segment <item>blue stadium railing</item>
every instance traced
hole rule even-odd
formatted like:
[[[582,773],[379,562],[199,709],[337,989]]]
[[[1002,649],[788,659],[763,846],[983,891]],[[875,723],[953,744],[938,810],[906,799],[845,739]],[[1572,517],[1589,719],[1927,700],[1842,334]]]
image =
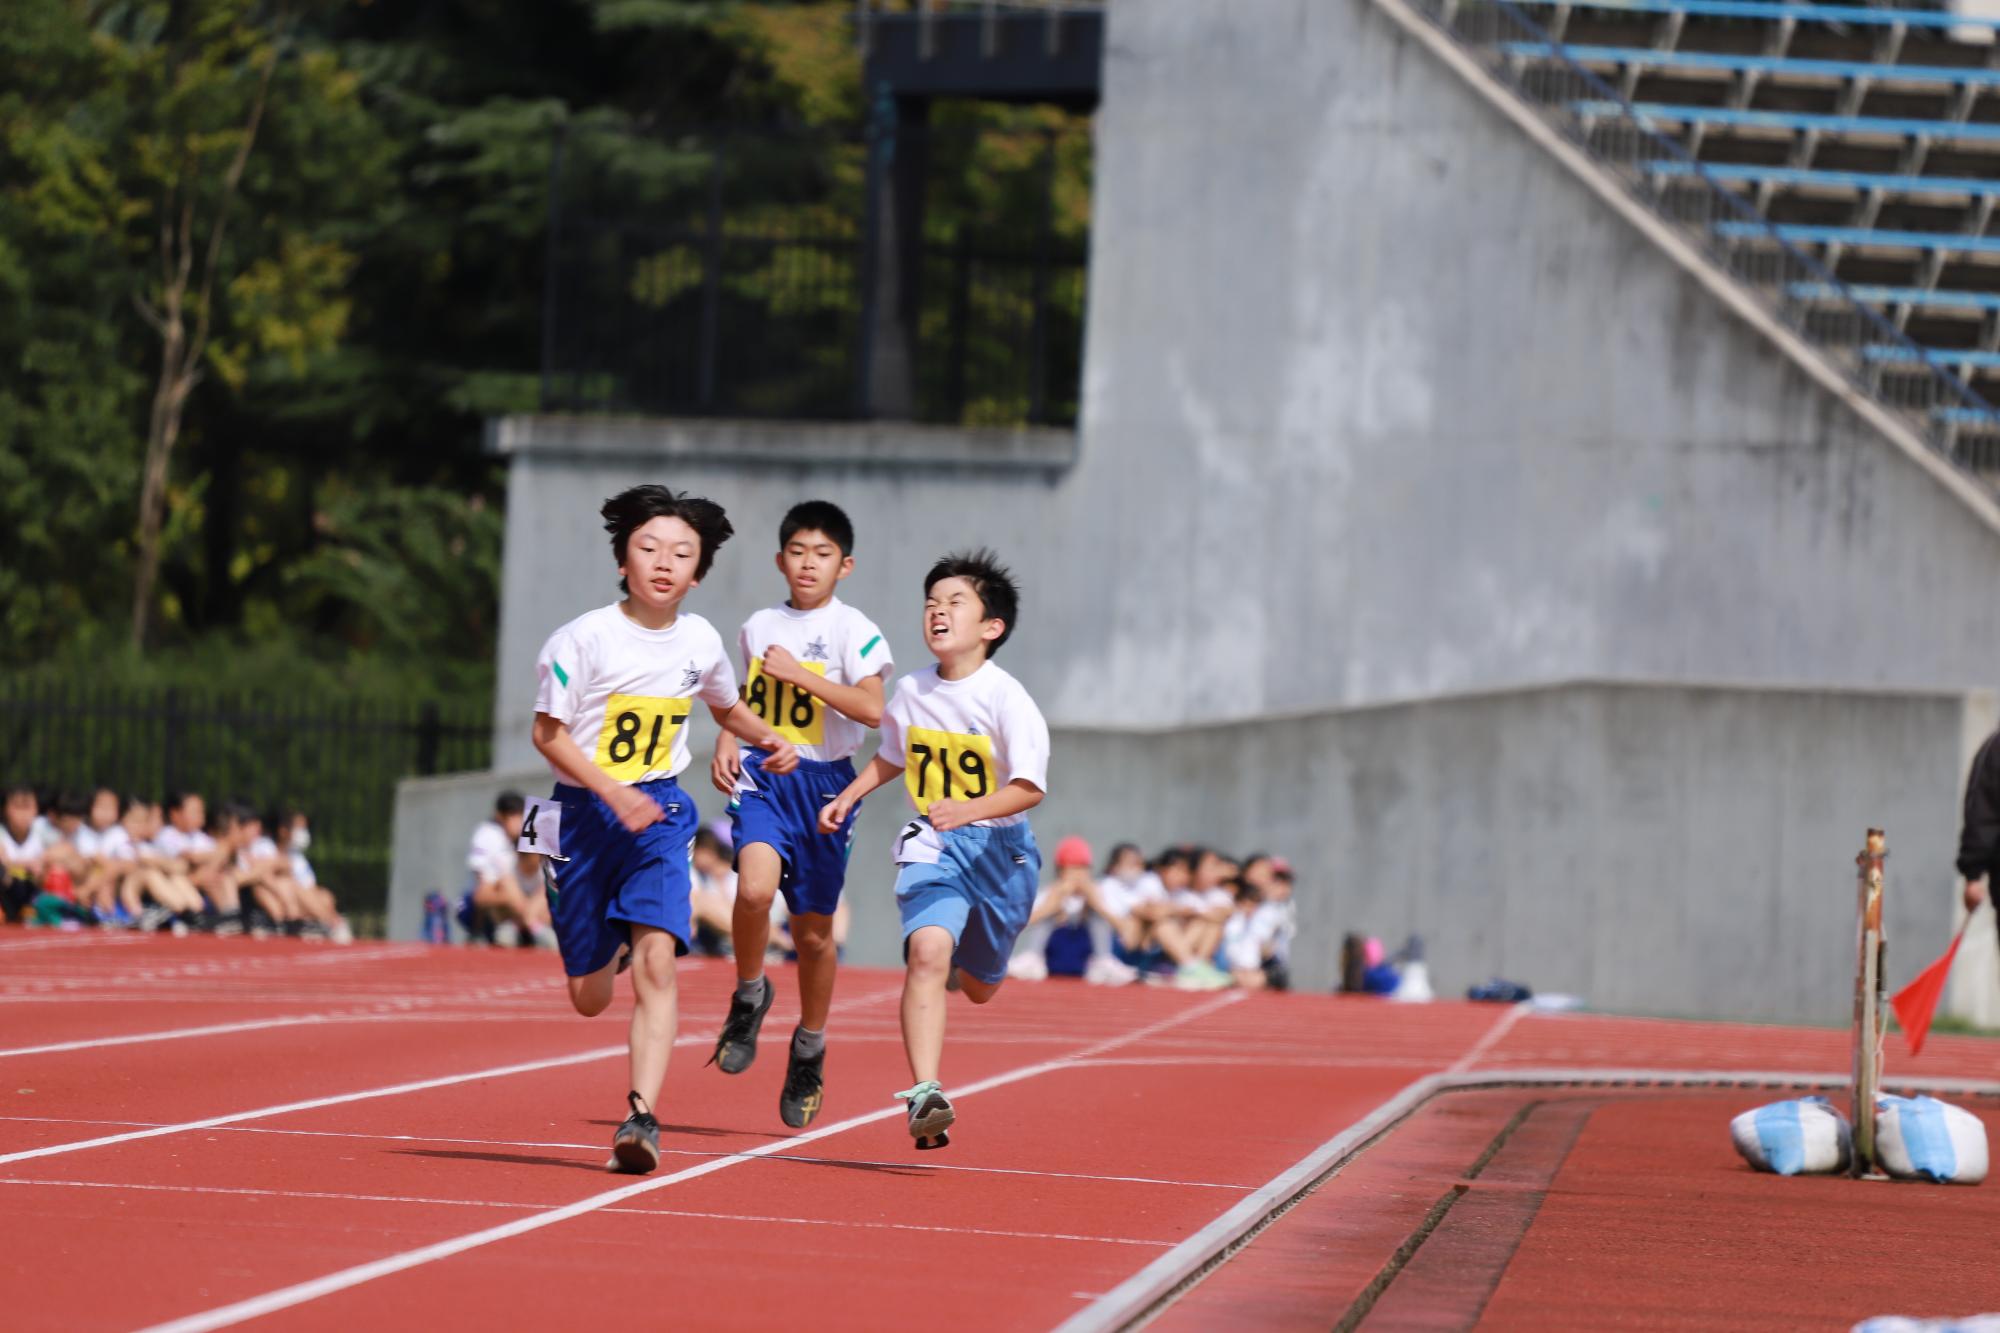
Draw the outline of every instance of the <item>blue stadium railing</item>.
[[[1819,351],[1847,380],[1902,417],[1940,453],[1957,460],[1967,433],[2000,434],[2000,411],[1869,301],[1860,297],[1825,264],[1792,240],[1739,191],[1728,187],[1662,126],[1670,118],[1637,105],[1579,60],[1520,4],[1510,0],[1399,0],[1451,37],[1491,76],[1535,110],[1763,303],[1779,321]],[[1759,3],[1755,0],[1633,0],[1590,8],[1719,14],[1741,17],[1808,18],[1807,6]],[[1737,116],[1786,115],[1687,107],[1689,117],[1714,111]],[[1869,351],[1877,347],[1901,349],[1896,356]],[[1524,59],[1524,48],[1544,54]],[[1894,11],[1914,16],[1932,11]]]

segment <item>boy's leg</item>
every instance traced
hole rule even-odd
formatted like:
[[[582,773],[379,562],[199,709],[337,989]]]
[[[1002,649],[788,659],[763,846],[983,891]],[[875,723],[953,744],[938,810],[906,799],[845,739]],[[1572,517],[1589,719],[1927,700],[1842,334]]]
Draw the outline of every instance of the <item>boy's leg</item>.
[[[607,1009],[615,996],[615,981],[620,959],[615,959],[588,975],[567,977],[568,993],[574,1009],[582,1016],[594,1017]]]
[[[961,990],[972,1003],[982,1005],[990,1001],[1002,986],[1004,981],[986,982],[961,969],[957,969],[957,978]]]
[[[771,908],[783,875],[783,861],[778,851],[768,843],[755,842],[738,849],[736,860],[738,878],[737,893],[732,911],[731,930],[739,988],[761,981],[764,974],[764,959],[769,942]]]
[[[759,841],[740,846],[737,855],[738,886],[732,914],[731,934],[738,982],[710,1061],[729,1074],[743,1073],[754,1061],[761,1024],[774,999],[774,988],[764,974],[764,959],[769,937],[771,906],[783,874],[783,862],[777,850],[768,843]]]
[[[901,1025],[909,1068],[916,1084],[938,1081],[946,1022],[946,982],[952,970],[952,955],[955,943],[950,932],[942,926],[928,925],[917,928],[906,940],[907,968],[901,1003]]]
[[[811,1031],[823,1031],[828,1020],[838,965],[832,915],[816,913],[798,913],[791,917],[791,931],[798,958],[801,1015],[800,1026]]]
[[[678,1013],[676,939],[671,933],[649,925],[633,925],[631,968],[636,1002],[630,1030],[631,1088],[649,1108],[656,1105],[677,1031]]]

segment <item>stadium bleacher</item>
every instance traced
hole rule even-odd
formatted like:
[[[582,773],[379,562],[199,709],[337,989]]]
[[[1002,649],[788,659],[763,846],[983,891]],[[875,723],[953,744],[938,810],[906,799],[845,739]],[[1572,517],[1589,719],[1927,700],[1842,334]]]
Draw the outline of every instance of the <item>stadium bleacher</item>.
[[[1587,146],[1618,139],[1620,161],[1643,179],[1666,215],[1701,226],[1740,278],[1765,286],[1809,334],[1842,346],[1857,380],[1921,419],[1960,460],[2000,481],[2000,238],[1994,215],[2000,180],[2000,14],[1922,7],[1790,4],[1766,0],[1499,0],[1490,8],[1471,0],[1433,0],[1432,12],[1464,41],[1480,45],[1513,86],[1555,114],[1566,114]],[[1671,140],[1674,152],[1631,148],[1634,135]],[[1715,190],[1726,190],[1747,207],[1714,210]]]

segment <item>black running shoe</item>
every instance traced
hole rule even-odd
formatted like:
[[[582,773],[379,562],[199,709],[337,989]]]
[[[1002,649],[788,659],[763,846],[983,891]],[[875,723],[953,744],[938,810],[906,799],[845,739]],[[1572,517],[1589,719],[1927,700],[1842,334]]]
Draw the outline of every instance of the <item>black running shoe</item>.
[[[647,1174],[656,1169],[659,1161],[659,1125],[654,1115],[643,1107],[643,1101],[634,1090],[627,1095],[631,1113],[614,1135],[611,1160],[607,1165],[608,1170],[629,1174]]]
[[[923,1081],[906,1091],[895,1094],[897,1099],[908,1101],[908,1128],[917,1150],[931,1150],[948,1146],[950,1140],[947,1131],[955,1122],[955,1112],[936,1081]]]
[[[730,1009],[708,1064],[718,1064],[725,1074],[741,1073],[752,1064],[756,1055],[756,1044],[763,1020],[774,1000],[774,987],[767,976],[764,980],[761,1000],[753,1003],[744,1001],[740,996],[732,996]]]
[[[803,1129],[809,1126],[820,1111],[824,1094],[823,1075],[825,1049],[810,1057],[800,1056],[795,1043],[790,1046],[788,1065],[780,1100],[781,1119],[790,1128]]]

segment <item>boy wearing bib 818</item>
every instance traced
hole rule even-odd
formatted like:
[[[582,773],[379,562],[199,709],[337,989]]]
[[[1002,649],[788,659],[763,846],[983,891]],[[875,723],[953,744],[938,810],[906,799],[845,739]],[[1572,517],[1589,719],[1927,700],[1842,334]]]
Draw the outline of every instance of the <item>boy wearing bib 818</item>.
[[[1008,960],[1036,899],[1041,859],[1026,816],[1044,797],[1050,744],[1046,722],[1024,687],[988,659],[1009,638],[1018,614],[1018,589],[990,552],[947,555],[925,577],[924,637],[938,664],[904,678],[882,717],[883,743],[869,766],[820,815],[823,831],[842,827],[860,798],[900,776],[918,814],[898,836],[894,855],[907,970],[901,1009],[903,1037],[915,1086],[895,1096],[908,1103],[908,1127],[918,1149],[945,1147],[956,1115],[939,1082],[948,982],[955,978],[973,1004],[989,1002],[1005,979]]]
[[[730,796],[738,881],[731,925],[738,984],[711,1058],[728,1075],[745,1071],[755,1058],[757,1036],[775,991],[763,974],[773,897],[783,890],[798,961],[801,1017],[792,1038],[779,1107],[785,1125],[802,1130],[817,1116],[823,1100],[824,1037],[838,962],[832,922],[844,884],[852,818],[829,834],[818,830],[819,811],[855,779],[851,760],[870,728],[879,725],[893,658],[875,623],[834,596],[836,585],[854,570],[852,525],[842,510],[827,501],[809,501],[794,506],[782,520],[776,564],[788,584],[788,601],[752,614],[741,630],[740,647],[746,670],[745,704],[798,749],[799,766],[789,774],[775,775],[755,749],[741,749],[729,735],[719,736],[712,769],[713,784]]]
[[[616,973],[630,966],[636,1003],[630,1027],[630,1114],[614,1135],[611,1170],[646,1174],[658,1164],[657,1098],[677,1029],[676,960],[690,940],[690,857],[699,817],[675,778],[691,761],[684,727],[698,699],[722,727],[770,752],[763,762],[773,772],[786,772],[797,762],[792,746],[739,702],[737,680],[721,639],[706,620],[679,610],[733,530],[719,505],[646,484],[609,499],[600,510],[616,556],[625,600],[584,614],[555,631],[539,654],[533,741],[558,779],[550,803],[538,803],[521,832],[521,848],[546,853],[552,917],[575,1010],[588,1017],[604,1012],[614,997]]]

